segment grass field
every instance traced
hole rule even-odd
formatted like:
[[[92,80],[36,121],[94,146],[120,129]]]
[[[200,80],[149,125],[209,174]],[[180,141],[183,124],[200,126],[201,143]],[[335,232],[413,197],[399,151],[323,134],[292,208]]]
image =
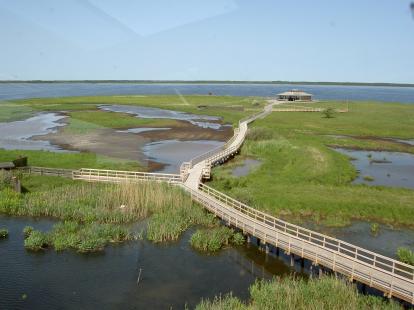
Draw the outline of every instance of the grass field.
[[[357,173],[347,157],[332,150],[329,145],[340,145],[353,148],[384,149],[414,153],[414,146],[404,145],[391,141],[384,141],[376,138],[414,138],[414,106],[410,105],[371,103],[350,103],[350,113],[337,114],[331,119],[323,118],[321,113],[301,113],[275,112],[263,119],[257,121],[251,125],[247,140],[242,149],[241,154],[228,164],[214,169],[212,185],[255,207],[280,217],[299,222],[309,220],[326,225],[339,226],[347,225],[354,219],[373,221],[395,225],[414,227],[414,191],[405,189],[378,187],[351,184]],[[252,157],[262,161],[261,166],[245,177],[233,177],[230,172],[247,157]],[[340,103],[314,103],[321,107],[341,107]],[[335,139],[330,135],[349,135],[354,136]],[[362,136],[371,136],[368,140],[358,138]]]
[[[69,153],[45,151],[19,150],[6,150],[0,149],[0,162],[11,161],[21,156],[28,156],[28,165],[35,166],[57,168],[77,169],[82,168],[112,169],[119,170],[142,170],[142,168],[138,162],[119,159],[84,152],[80,153]]]
[[[24,119],[29,117],[33,114],[33,110],[28,106],[14,103],[6,102],[0,102],[0,122],[10,121],[14,121]]]
[[[97,106],[103,104],[111,104],[134,105],[167,109],[199,114],[204,114],[223,117],[223,122],[235,123],[241,118],[254,111],[260,110],[264,104],[264,100],[258,98],[242,97],[220,96],[200,96],[196,95],[186,96],[171,95],[129,96],[110,96],[76,97],[48,98],[16,100],[12,102],[36,111],[69,111],[78,117],[82,117],[82,120],[93,122],[94,117],[89,117],[84,115],[76,114],[75,111],[97,111]],[[110,126],[117,127],[119,125],[114,125],[113,120]],[[114,113],[105,112],[113,116]],[[91,114],[88,116],[96,116],[96,114]],[[125,118],[116,116],[113,118]]]

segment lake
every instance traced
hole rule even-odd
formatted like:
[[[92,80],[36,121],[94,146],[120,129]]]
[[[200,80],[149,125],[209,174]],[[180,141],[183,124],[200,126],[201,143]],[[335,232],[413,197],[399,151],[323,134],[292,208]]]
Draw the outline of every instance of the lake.
[[[244,96],[261,96],[268,97],[290,89],[300,89],[314,94],[316,99],[329,100],[367,100],[391,102],[414,103],[414,87],[346,86],[272,84],[177,84],[173,83],[169,84],[165,83],[159,84],[154,83],[150,84],[132,83],[90,83],[81,82],[77,83],[0,83],[0,100],[49,97],[74,96],[121,95],[138,95],[142,94],[153,95],[169,94],[200,95],[207,95],[211,93],[215,95]]]
[[[275,275],[286,275],[296,271],[301,274],[300,262],[294,267],[288,266],[289,257],[282,254],[278,257],[266,255],[253,246],[246,246],[230,248],[213,255],[206,255],[193,250],[189,244],[191,230],[186,232],[177,243],[155,244],[144,240],[134,241],[106,248],[104,253],[80,254],[72,251],[56,252],[50,249],[43,252],[34,252],[26,251],[23,246],[24,240],[22,230],[27,224],[44,231],[49,230],[55,221],[44,219],[5,217],[0,216],[0,227],[9,227],[9,237],[0,241],[0,309],[167,309],[171,306],[175,309],[183,309],[186,304],[192,308],[203,298],[212,298],[216,295],[230,293],[243,299],[248,299],[248,287],[257,279],[270,279]]]

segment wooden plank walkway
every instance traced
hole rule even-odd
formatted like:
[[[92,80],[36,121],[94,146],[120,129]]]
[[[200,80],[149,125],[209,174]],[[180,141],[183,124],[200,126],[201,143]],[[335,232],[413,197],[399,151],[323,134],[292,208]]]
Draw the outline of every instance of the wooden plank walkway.
[[[289,254],[293,254],[309,260],[314,264],[323,266],[350,278],[380,290],[388,297],[394,296],[414,305],[414,266],[409,265],[376,253],[331,237],[286,222],[252,208],[202,183],[202,178],[209,178],[212,165],[226,161],[239,150],[245,139],[249,123],[272,112],[274,104],[270,104],[261,112],[239,122],[239,128],[231,140],[225,146],[202,155],[185,164],[186,168],[182,170],[183,188],[190,193],[193,200],[201,204],[207,209],[215,214],[230,225],[234,226],[255,237],[265,244],[270,244],[284,250]]]

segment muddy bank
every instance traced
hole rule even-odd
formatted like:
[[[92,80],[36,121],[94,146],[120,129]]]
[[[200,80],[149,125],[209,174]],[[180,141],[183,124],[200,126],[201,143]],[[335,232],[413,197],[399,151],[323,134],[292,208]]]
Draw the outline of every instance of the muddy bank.
[[[56,132],[41,136],[34,137],[35,139],[43,142],[47,141],[63,149],[87,152],[92,152],[97,154],[121,159],[138,161],[149,171],[160,171],[174,173],[178,173],[179,167],[181,163],[222,144],[232,136],[233,132],[232,127],[224,126],[219,131],[211,128],[203,128],[184,121],[179,121],[176,126],[169,128],[133,128],[122,130],[107,128],[92,130],[86,133],[76,133],[66,132],[63,127]]]
[[[192,114],[190,113],[164,109],[139,106],[115,105],[103,105],[99,106],[101,110],[120,113],[125,113],[129,114],[134,115],[139,118],[162,119],[167,119],[180,120],[188,122],[193,125],[203,128],[220,129],[222,125],[220,122],[220,118],[215,116],[202,115]]]
[[[365,136],[338,135],[337,135],[323,135],[326,137],[332,138],[336,140],[344,140],[348,139],[349,142],[351,139],[369,142],[373,145],[357,146],[358,145],[347,146],[340,143],[329,143],[328,146],[335,148],[345,148],[353,150],[361,150],[384,151],[399,151],[403,152],[414,153],[414,139],[401,139],[385,137]]]
[[[59,145],[47,140],[34,139],[35,137],[50,134],[56,133],[59,127],[65,126],[65,121],[64,123],[65,116],[55,113],[40,113],[25,120],[0,123],[0,148],[12,150],[16,149],[23,150],[39,150],[60,151],[64,151]]]

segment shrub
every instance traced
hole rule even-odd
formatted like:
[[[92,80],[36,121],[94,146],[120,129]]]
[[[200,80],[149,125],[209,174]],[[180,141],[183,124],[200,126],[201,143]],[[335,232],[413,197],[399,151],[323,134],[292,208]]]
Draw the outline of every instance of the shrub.
[[[242,233],[238,232],[234,234],[232,239],[232,243],[235,245],[241,245],[245,243],[245,238]]]
[[[334,116],[335,110],[331,107],[329,107],[325,109],[322,112],[322,113],[325,119],[326,118],[333,118]]]

